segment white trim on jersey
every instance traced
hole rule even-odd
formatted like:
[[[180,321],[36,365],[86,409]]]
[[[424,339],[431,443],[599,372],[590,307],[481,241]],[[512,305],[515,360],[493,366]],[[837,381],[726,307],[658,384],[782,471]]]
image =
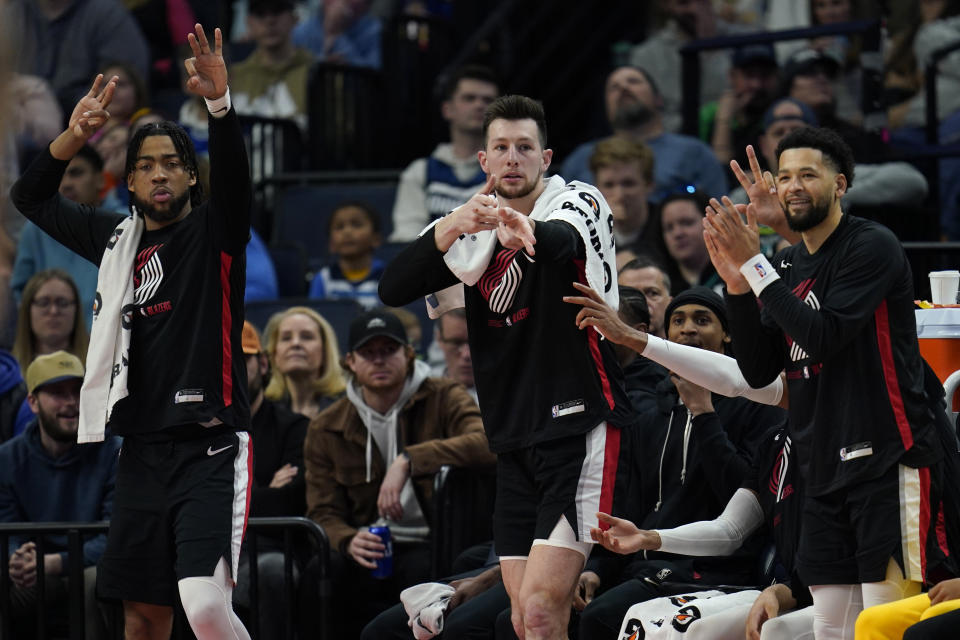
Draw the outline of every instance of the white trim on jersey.
[[[232,513],[231,536],[231,561],[232,575],[235,583],[238,574],[240,551],[246,526],[250,499],[252,467],[252,445],[249,434],[245,432],[237,432],[238,448],[234,462],[234,495]]]
[[[900,516],[902,552],[904,567],[907,580],[919,582],[923,582],[922,547],[925,543],[920,530],[920,515],[923,503],[926,498],[923,494],[919,470],[900,464],[899,469]]]
[[[576,505],[578,536],[580,541],[591,543],[590,528],[600,526],[595,515],[600,509],[605,459],[607,428],[607,422],[603,422],[585,435],[585,454],[583,462],[576,495]]]

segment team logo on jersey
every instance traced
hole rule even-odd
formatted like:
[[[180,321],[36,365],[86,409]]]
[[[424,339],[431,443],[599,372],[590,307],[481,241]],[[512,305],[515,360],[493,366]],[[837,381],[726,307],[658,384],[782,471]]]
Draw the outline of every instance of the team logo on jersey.
[[[788,498],[793,492],[792,484],[787,484],[786,481],[789,469],[790,453],[792,446],[791,438],[787,436],[777,456],[768,485],[770,492],[776,496],[776,503]]]
[[[671,624],[679,633],[685,633],[691,624],[702,617],[699,608],[693,605],[689,605],[679,609],[672,619]]]
[[[145,248],[137,255],[134,278],[135,292],[134,297],[136,305],[142,305],[153,297],[162,282],[164,275],[163,267],[157,251],[164,245],[160,244]]]
[[[503,314],[507,312],[513,304],[517,292],[523,276],[523,266],[519,259],[521,255],[529,263],[535,262],[524,251],[516,250],[500,249],[493,257],[486,271],[478,283],[478,289],[487,301],[490,309],[493,313]],[[511,318],[508,327],[515,321]]]
[[[815,279],[807,279],[798,284],[793,290],[794,295],[803,301],[803,303],[815,310],[819,310],[821,306],[819,301],[812,289],[816,281]],[[807,353],[789,337],[787,337],[791,361],[796,362],[809,358]]]
[[[622,640],[642,640],[645,636],[643,627],[641,621],[635,618],[631,618],[626,624],[624,632],[622,636]]]

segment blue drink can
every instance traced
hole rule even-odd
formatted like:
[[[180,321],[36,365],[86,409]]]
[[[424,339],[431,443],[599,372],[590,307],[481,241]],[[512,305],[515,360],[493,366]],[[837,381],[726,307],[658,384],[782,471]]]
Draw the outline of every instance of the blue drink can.
[[[372,570],[372,577],[380,579],[390,578],[393,574],[393,549],[391,533],[389,527],[377,525],[369,528],[370,533],[379,536],[385,548],[383,557],[375,560],[376,568]]]

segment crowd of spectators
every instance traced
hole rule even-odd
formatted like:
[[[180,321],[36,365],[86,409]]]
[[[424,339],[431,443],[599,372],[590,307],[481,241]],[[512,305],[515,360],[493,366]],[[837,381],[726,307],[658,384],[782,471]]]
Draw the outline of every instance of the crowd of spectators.
[[[942,240],[960,241],[960,157],[938,159],[938,181],[930,185],[927,165],[902,160],[924,143],[926,65],[937,48],[960,43],[960,0],[872,3],[855,0],[659,0],[652,2],[646,40],[633,43],[625,64],[606,63],[602,99],[609,136],[583,137],[552,165],[563,178],[597,185],[613,213],[624,322],[660,337],[722,353],[731,348],[717,274],[700,231],[708,199],[729,195],[734,203],[748,202],[729,169],[731,159],[747,166],[746,146],[754,145],[761,168],[777,173],[776,146],[790,131],[810,125],[835,129],[850,144],[857,160],[857,185],[843,197],[844,209],[859,215],[935,215]],[[0,31],[15,53],[4,91],[10,109],[0,133],[0,438],[0,468],[0,521],[109,518],[112,478],[88,470],[119,447],[111,440],[84,454],[69,447],[96,296],[97,269],[24,220],[9,202],[8,186],[54,136],[97,72],[118,79],[109,122],[69,164],[59,194],[81,205],[125,212],[130,205],[125,173],[127,140],[144,123],[174,118],[191,134],[204,172],[207,107],[183,94],[180,61],[193,22],[231,24],[230,89],[238,114],[290,120],[308,138],[308,77],[317,62],[382,69],[385,24],[400,11],[449,18],[453,3],[352,0],[178,0],[0,0]],[[349,327],[335,325],[303,300],[243,331],[256,461],[251,515],[308,516],[326,528],[335,558],[336,602],[330,626],[349,638],[385,609],[374,628],[381,634],[403,616],[394,608],[402,588],[444,576],[429,575],[432,476],[442,464],[487,468],[495,462],[482,433],[464,314],[451,310],[422,337],[419,315],[381,308],[377,287],[390,244],[405,243],[480,189],[486,179],[478,160],[484,109],[501,93],[525,91],[510,82],[510,69],[470,62],[438,78],[436,109],[447,129],[431,153],[399,168],[393,211],[378,210],[362,196],[336,203],[302,245],[324,246],[327,260],[299,277],[307,299],[354,299],[358,310]],[[660,366],[626,352],[621,358],[634,408],[649,420],[647,442],[626,441],[625,450],[645,461],[635,473],[709,475],[718,458],[687,459],[687,447],[702,446],[670,432],[670,421],[710,414],[709,427],[738,471],[705,495],[686,494],[683,481],[663,493],[664,478],[634,477],[632,487],[661,487],[661,503],[640,495],[621,512],[650,528],[714,518],[742,481],[765,432],[783,419],[779,411],[741,399],[732,402],[685,381],[672,380]],[[615,637],[628,602],[668,593],[657,573],[668,568],[677,580],[756,586],[755,540],[732,559],[589,565],[581,579],[579,638]],[[698,131],[682,132],[681,47],[693,40],[883,18],[883,123],[865,116],[862,100],[864,38],[854,33],[703,52]],[[259,228],[247,246],[247,302],[280,298],[269,228]],[[960,140],[960,53],[952,53],[939,65],[937,116],[941,144]],[[283,559],[278,544],[259,552],[261,618],[276,630],[291,622],[276,617]],[[369,569],[382,546],[364,530],[385,513],[395,516],[395,579],[386,584],[370,578]],[[500,584],[482,552],[456,588],[482,591]],[[35,509],[43,486],[98,493],[62,498],[72,509]],[[763,252],[769,256],[797,238],[773,221],[761,228]],[[250,608],[249,558],[244,555],[235,602],[241,611]],[[494,606],[477,615],[489,628],[468,637],[492,637],[503,602],[502,585]],[[14,578],[17,607],[33,606],[32,581]],[[10,548],[12,569],[32,552],[28,541]],[[316,571],[306,558],[296,559],[297,584]],[[16,471],[26,455],[44,461],[24,476]],[[96,563],[96,538],[84,550],[85,567]],[[59,579],[60,562],[52,559],[45,569]],[[385,374],[370,370],[372,361],[389,363]],[[50,539],[47,550],[62,551],[62,541]],[[687,322],[697,311],[710,322]],[[67,374],[49,373],[60,361]],[[35,496],[19,494],[28,481]]]

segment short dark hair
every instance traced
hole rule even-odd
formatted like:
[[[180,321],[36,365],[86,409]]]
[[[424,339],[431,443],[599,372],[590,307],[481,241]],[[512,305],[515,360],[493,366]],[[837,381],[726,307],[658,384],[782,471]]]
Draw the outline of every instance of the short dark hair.
[[[494,120],[503,119],[512,121],[530,119],[534,120],[538,128],[539,140],[542,148],[547,149],[547,132],[544,108],[540,102],[528,97],[520,95],[506,95],[498,98],[485,109],[482,131],[484,143],[486,145],[489,126]]]
[[[663,199],[660,204],[660,211],[662,212],[668,204],[675,202],[690,202],[694,204],[701,215],[705,215],[709,200],[706,195],[702,191],[696,190],[691,191],[685,190],[681,190],[677,192],[672,193]]]
[[[620,303],[619,312],[623,320],[628,324],[634,326],[641,323],[649,326],[651,318],[646,299],[643,293],[639,290],[633,287],[618,285]]]
[[[846,177],[848,190],[853,184],[855,163],[852,150],[839,134],[829,128],[819,127],[803,127],[790,133],[781,140],[776,149],[775,153],[778,163],[781,155],[785,150],[799,148],[811,148],[821,151],[825,161],[832,169]]]
[[[333,221],[337,212],[348,207],[352,207],[361,210],[370,222],[375,233],[380,233],[382,225],[380,214],[367,202],[359,200],[348,200],[340,203],[332,210],[329,217],[327,231],[329,235],[332,230]]]
[[[104,167],[104,163],[102,158],[96,150],[91,146],[85,143],[77,152],[74,157],[83,159],[89,163],[96,173],[101,173]]]
[[[461,80],[470,79],[489,83],[495,85],[499,94],[499,83],[492,69],[484,65],[472,64],[468,64],[458,69],[442,83],[441,100],[445,101],[451,99],[456,91]]]
[[[671,289],[671,281],[666,269],[660,261],[647,254],[639,254],[637,257],[624,264],[618,271],[618,275],[626,271],[638,270],[646,268],[655,268],[661,273],[664,286],[668,295]]]
[[[171,121],[163,121],[144,125],[136,130],[131,137],[128,145],[125,166],[125,178],[130,176],[134,172],[137,159],[144,140],[149,136],[168,136],[171,140],[177,153],[190,175],[196,179],[195,184],[190,187],[190,201],[192,206],[199,206],[203,200],[203,193],[195,150],[193,143],[186,131],[179,125]],[[131,211],[133,206],[131,199]]]

